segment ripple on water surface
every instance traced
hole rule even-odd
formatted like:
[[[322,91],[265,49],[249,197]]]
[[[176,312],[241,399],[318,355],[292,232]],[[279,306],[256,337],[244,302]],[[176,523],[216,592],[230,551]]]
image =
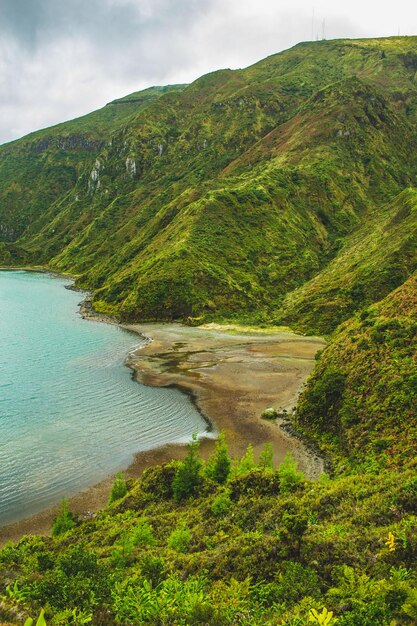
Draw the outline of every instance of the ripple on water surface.
[[[141,343],[140,338],[117,327],[83,320],[78,312],[80,294],[63,288],[68,281],[48,275],[22,272],[0,272],[0,437],[0,524],[8,523],[41,510],[49,505],[98,481],[128,464],[136,451],[146,450],[165,443],[189,440],[193,432],[203,433],[207,425],[189,398],[176,390],[145,387],[132,380],[130,370],[122,364],[128,352]]]

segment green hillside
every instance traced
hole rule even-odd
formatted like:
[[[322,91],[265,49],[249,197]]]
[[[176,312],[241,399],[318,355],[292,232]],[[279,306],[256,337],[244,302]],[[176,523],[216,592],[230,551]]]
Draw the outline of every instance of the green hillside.
[[[410,279],[380,302],[365,309],[336,330],[329,345],[322,354],[305,391],[300,400],[296,415],[296,424],[318,440],[340,463],[375,468],[397,468],[414,462],[417,430],[417,277],[415,273]]]
[[[36,616],[44,608],[48,626],[79,624],[138,626],[230,626],[239,624],[243,626],[413,626],[417,619],[417,489],[415,445],[417,429],[416,398],[417,278],[416,273],[401,287],[340,326],[320,356],[293,418],[296,426],[326,453],[332,475],[310,483],[296,469],[289,458],[276,470],[271,465],[271,450],[266,449],[255,464],[250,447],[244,458],[230,463],[221,439],[216,454],[206,464],[199,460],[196,444],[191,445],[188,460],[148,469],[140,480],[115,479],[110,506],[94,516],[78,520],[64,508],[54,524],[52,537],[28,536],[0,550],[0,620],[3,625],[22,623],[27,615]]]
[[[338,254],[320,273],[297,290],[290,293],[284,301],[280,321],[297,326],[305,331],[326,333],[348,318],[357,310],[379,300],[404,282],[417,268],[417,193],[415,189],[406,189],[387,204],[370,211],[363,223],[341,242]]]
[[[83,171],[102,150],[115,130],[128,124],[131,117],[139,111],[145,109],[155,100],[169,91],[180,91],[186,85],[175,85],[163,87],[153,87],[112,102],[100,110],[71,121],[60,124],[48,129],[35,132],[21,139],[0,146],[0,188],[1,242],[17,241],[27,230],[31,231],[32,222],[38,218],[56,201],[65,201],[68,191],[72,190]]]
[[[48,537],[28,536],[0,550],[0,622],[12,626],[44,611],[48,626],[75,624],[138,626],[412,626],[417,623],[417,245],[417,134],[417,36],[384,39],[325,41],[301,44],[243,70],[214,72],[185,87],[154,88],[115,101],[100,111],[0,147],[0,258],[4,264],[29,263],[78,274],[77,284],[95,290],[94,307],[130,319],[237,318],[288,324],[299,330],[330,335],[290,419],[292,428],[325,456],[328,473],[315,482],[306,480],[289,457],[278,469],[272,466],[272,450],[267,446],[255,463],[250,445],[244,458],[231,461],[221,437],[214,457],[203,463],[194,442],[185,462],[176,461],[146,470],[140,480],[115,479],[110,503],[102,512],[77,519],[64,505]]]
[[[239,317],[253,319],[288,319],[296,326],[325,332],[371,299],[359,294],[368,288],[363,273],[348,284],[331,286],[329,261],[341,268],[355,231],[386,217],[387,207],[405,189],[416,185],[416,103],[417,38],[402,37],[385,39],[324,41],[301,44],[240,71],[222,70],[202,77],[190,85],[146,90],[114,102],[97,112],[0,147],[0,257],[3,263],[41,265],[78,275],[77,285],[95,290],[94,304],[98,310],[118,314],[125,319],[146,319]],[[413,256],[405,251],[409,236],[398,227],[392,259]],[[326,290],[332,290],[333,309],[324,295],[316,297],[315,290],[322,280]],[[407,277],[414,267],[412,257],[394,286]],[[314,321],[301,309],[313,303]],[[353,297],[335,292],[352,289]],[[382,285],[377,296],[389,292]],[[290,293],[305,284],[305,291]]]

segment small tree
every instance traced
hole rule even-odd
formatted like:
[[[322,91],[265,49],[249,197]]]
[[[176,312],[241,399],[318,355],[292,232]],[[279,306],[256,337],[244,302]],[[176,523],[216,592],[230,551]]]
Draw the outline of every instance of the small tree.
[[[173,550],[180,553],[186,553],[192,538],[191,532],[184,523],[182,526],[173,531],[168,539],[168,547]]]
[[[288,493],[292,491],[296,486],[302,482],[305,478],[303,473],[297,470],[297,463],[294,457],[291,453],[287,453],[284,458],[278,469],[278,473],[280,480],[280,488],[283,493]]]
[[[195,435],[193,435],[193,441],[189,444],[187,457],[185,458],[184,462],[181,462],[178,468],[172,484],[174,498],[179,501],[194,495],[197,488],[201,482],[202,463],[198,456],[199,443]]]
[[[254,458],[254,453],[252,444],[249,444],[244,455],[241,459],[239,465],[238,474],[242,475],[247,473],[255,468],[256,466]]]
[[[62,499],[61,508],[59,514],[54,520],[52,526],[52,535],[55,536],[63,534],[71,529],[75,526],[75,522],[73,513],[68,510],[68,502],[66,499]]]
[[[215,450],[213,454],[208,460],[206,468],[206,475],[219,484],[224,484],[227,480],[230,474],[231,462],[228,454],[228,450],[224,434],[221,431],[215,445]]]
[[[273,462],[273,456],[274,456],[272,444],[267,442],[264,447],[259,456],[258,462],[258,466],[267,471],[273,471],[274,467]]]
[[[123,473],[119,472],[116,476],[114,481],[109,499],[109,504],[123,497],[127,494],[127,487],[125,478]]]

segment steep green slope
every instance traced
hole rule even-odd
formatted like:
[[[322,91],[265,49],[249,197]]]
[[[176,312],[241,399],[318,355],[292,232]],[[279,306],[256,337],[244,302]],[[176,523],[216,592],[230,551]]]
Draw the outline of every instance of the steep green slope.
[[[405,281],[417,268],[417,193],[415,189],[407,189],[388,204],[369,212],[363,224],[341,242],[341,248],[336,257],[316,276],[297,290],[289,294],[283,302],[280,322],[296,326],[306,332],[327,333],[348,318],[358,309],[378,301]]]
[[[297,426],[312,435],[327,449],[344,464],[349,463],[354,469],[357,464],[372,468],[403,466],[415,459],[417,428],[417,276],[415,273],[410,279],[380,302],[362,311],[337,329],[329,345],[323,352],[302,396],[295,416]]]
[[[0,592],[4,594],[0,609],[0,618],[5,625],[23,622],[25,614],[37,615],[42,606],[50,626],[90,623],[94,625],[157,626],[307,626],[315,623],[334,626],[337,617],[339,626],[412,626],[417,616],[417,575],[416,566],[417,538],[415,465],[399,473],[384,471],[310,483],[298,476],[288,463],[276,472],[269,468],[250,468],[249,456],[224,486],[201,474],[193,498],[177,501],[172,490],[179,466],[172,464],[147,470],[140,481],[130,481],[127,494],[92,519],[74,521],[64,512],[54,537],[25,537],[16,545],[9,545],[0,551]]]
[[[1,149],[0,186],[7,201],[0,198],[0,230],[3,234],[3,261],[40,264],[79,275],[78,285],[95,289],[95,308],[131,319],[242,316],[275,318],[286,295],[319,273],[339,251],[341,239],[366,222],[392,198],[416,182],[416,56],[413,50],[417,38],[393,38],[376,40],[340,41],[301,44],[241,71],[222,70],[202,77],[181,91],[177,89],[141,105],[128,117],[87,117],[59,128],[68,134],[72,124],[81,124],[84,132],[90,124],[97,145],[80,146],[70,155],[61,151],[47,129],[36,135],[38,144],[29,137]],[[342,319],[336,310],[330,312],[323,299],[314,304],[320,330],[331,328]],[[290,318],[309,328],[310,322],[296,318],[287,299]],[[42,158],[32,156],[39,143],[46,146]],[[125,104],[111,104],[112,111],[125,108]],[[127,106],[137,106],[136,94]]]
[[[108,104],[104,108],[80,118],[40,131],[35,132],[22,139],[0,146],[0,240],[4,242],[15,241],[31,226],[32,222],[52,204],[64,200],[69,190],[73,189],[79,177],[88,163],[102,150],[114,130],[128,123],[129,119],[139,111],[145,109],[154,101],[166,93],[183,89],[186,85],[175,85],[163,87],[152,87]]]

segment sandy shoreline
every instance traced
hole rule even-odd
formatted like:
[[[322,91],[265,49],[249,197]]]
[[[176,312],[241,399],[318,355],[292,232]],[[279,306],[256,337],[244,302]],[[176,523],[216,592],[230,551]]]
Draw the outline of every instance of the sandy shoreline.
[[[253,443],[256,455],[268,441],[273,444],[276,463],[280,462],[288,449],[294,454],[302,470],[313,479],[323,470],[323,461],[306,449],[302,442],[284,433],[277,425],[260,419],[260,415],[266,407],[290,408],[294,405],[303,384],[314,364],[314,354],[325,345],[321,338],[300,336],[289,332],[258,333],[227,332],[219,326],[193,328],[175,324],[133,324],[122,327],[151,339],[145,346],[130,354],[126,362],[139,382],[152,386],[174,386],[191,395],[199,409],[217,429],[225,432],[231,456],[241,456],[249,443]],[[18,540],[23,534],[48,534],[58,510],[57,505],[24,520],[0,528],[0,545],[12,540]],[[86,519],[106,505],[114,477],[110,477],[68,499],[70,509]],[[186,446],[173,444],[139,453],[125,472],[127,477],[136,478],[148,467],[184,457],[187,451]],[[201,455],[207,458],[215,446],[212,438],[201,441]]]

